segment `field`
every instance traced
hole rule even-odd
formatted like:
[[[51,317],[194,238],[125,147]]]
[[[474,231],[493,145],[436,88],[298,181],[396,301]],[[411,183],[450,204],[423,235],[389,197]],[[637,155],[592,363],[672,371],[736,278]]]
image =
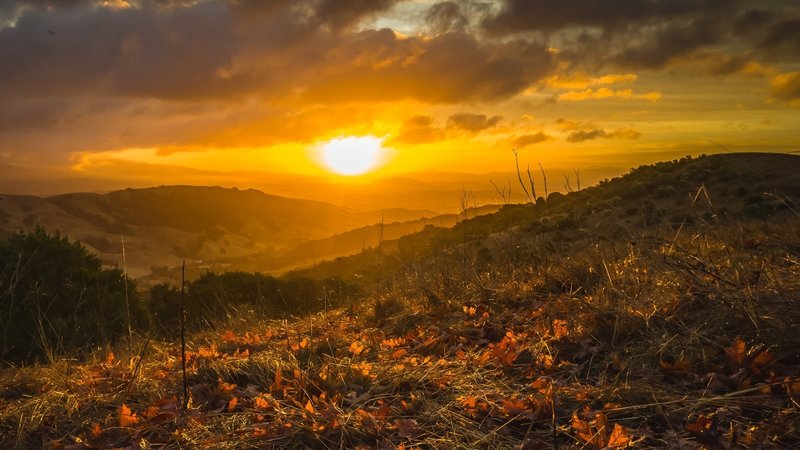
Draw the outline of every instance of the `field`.
[[[179,332],[141,330],[88,352],[51,356],[49,362],[9,366],[0,373],[0,447],[67,449],[120,448],[535,448],[592,449],[617,448],[730,449],[797,448],[800,444],[800,304],[800,211],[794,201],[800,194],[796,176],[799,157],[780,155],[719,155],[646,166],[594,187],[521,205],[506,205],[494,214],[465,219],[453,228],[429,228],[385,246],[288,275],[320,279],[331,274],[361,287],[358,298],[329,305],[323,294],[312,312],[287,316],[254,314],[256,300],[228,305],[225,314],[188,334],[184,380]],[[220,302],[229,302],[221,288]]]

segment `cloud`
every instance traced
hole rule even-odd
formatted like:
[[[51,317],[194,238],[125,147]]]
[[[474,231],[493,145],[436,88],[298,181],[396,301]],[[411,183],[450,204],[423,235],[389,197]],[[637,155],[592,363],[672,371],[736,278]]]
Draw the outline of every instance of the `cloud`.
[[[458,113],[450,116],[447,121],[447,128],[451,128],[469,132],[472,133],[476,133],[495,126],[501,121],[502,117],[497,115],[489,117],[485,114],[463,113]]]
[[[454,1],[445,1],[434,4],[427,12],[425,19],[428,26],[432,32],[436,34],[454,31],[462,31],[470,24],[467,16],[460,5]]]
[[[592,89],[587,89],[583,91],[570,91],[559,95],[558,100],[565,101],[575,101],[598,100],[612,99],[625,100],[634,100],[657,101],[661,99],[661,93],[656,91],[645,93],[635,93],[632,89],[615,90],[607,88],[601,88],[596,90]]]
[[[387,9],[404,0],[319,0],[316,6],[314,17],[318,22],[330,25],[335,28],[343,28],[354,24],[365,18]]]
[[[722,36],[721,28],[724,24],[712,17],[701,17],[689,23],[679,23],[666,25],[654,33],[647,33],[642,36],[641,43],[628,45],[612,56],[614,62],[623,67],[641,69],[658,69],[664,67],[676,58],[689,54],[695,51],[711,45],[720,43]]]
[[[533,134],[527,134],[515,137],[512,141],[514,148],[523,148],[532,145],[548,141],[553,139],[552,137],[541,131]]]
[[[615,73],[598,76],[591,76],[585,73],[577,72],[557,75],[546,78],[543,82],[545,86],[556,89],[569,89],[573,90],[606,85],[621,84],[632,83],[638,79],[638,75],[633,73]]]
[[[389,141],[389,146],[395,143],[399,144],[416,145],[436,142],[443,139],[445,135],[443,130],[433,126],[433,118],[428,115],[418,115],[408,118],[395,137]]]
[[[548,74],[555,66],[555,60],[543,45],[522,41],[514,41],[498,43],[482,42],[469,33],[448,33],[431,38],[417,37],[403,38],[386,29],[364,31],[353,37],[345,44],[338,46],[324,70],[317,72],[318,76],[310,80],[304,95],[310,100],[326,102],[361,101],[387,101],[414,99],[430,103],[455,103],[463,101],[495,101],[508,98],[519,93]]]
[[[242,22],[226,2],[208,1],[181,8],[158,10],[152,8],[88,9],[80,14],[61,14],[32,10],[20,17],[15,27],[0,29],[0,66],[15,68],[0,72],[0,93],[17,97],[51,95],[100,95],[141,97],[171,100],[240,99],[253,95],[272,99],[299,96],[311,102],[391,101],[409,98],[432,103],[453,103],[465,100],[492,101],[512,97],[550,73],[556,63],[544,45],[523,41],[485,42],[466,32],[452,32],[433,37],[403,37],[388,29],[353,32],[337,32],[305,21],[295,5],[277,15]],[[344,10],[333,9],[334,1],[319,3],[320,20],[343,23],[377,8],[372,2],[343,2],[354,11],[340,18]],[[46,31],[55,30],[57,38]]]
[[[760,54],[764,54],[768,60],[792,63],[796,62],[800,56],[800,18],[800,14],[795,13],[793,17],[787,17],[782,20],[772,24],[764,34],[758,47]]]
[[[612,132],[607,132],[602,129],[593,129],[591,130],[584,130],[576,131],[568,135],[566,139],[569,142],[574,143],[578,143],[590,140],[601,139],[622,139],[635,140],[641,137],[641,133],[633,129],[619,129]]]
[[[645,26],[652,22],[659,22],[664,20],[687,16],[706,14],[721,10],[733,10],[740,1],[734,0],[618,0],[611,2],[604,0],[576,0],[568,2],[554,2],[546,0],[505,0],[498,14],[485,20],[484,26],[489,32],[497,34],[507,34],[532,31],[552,31],[574,26],[585,26],[609,29],[615,27]]]
[[[795,72],[790,72],[777,75],[772,81],[771,86],[772,87],[771,96],[776,99],[790,101],[794,103],[800,100],[800,71]]]

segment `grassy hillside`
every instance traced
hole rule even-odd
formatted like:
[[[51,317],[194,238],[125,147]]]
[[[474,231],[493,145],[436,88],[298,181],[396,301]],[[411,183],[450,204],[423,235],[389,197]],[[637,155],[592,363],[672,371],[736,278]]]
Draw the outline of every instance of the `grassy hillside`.
[[[598,185],[570,194],[551,193],[546,201],[540,197],[536,203],[507,205],[496,213],[477,217],[450,228],[431,226],[418,233],[384,243],[386,257],[380,261],[381,267],[394,267],[426,257],[457,252],[473,258],[497,256],[508,243],[520,240],[549,238],[564,246],[575,243],[612,239],[634,241],[643,236],[674,233],[681,227],[749,221],[767,221],[793,215],[800,210],[795,202],[800,196],[800,183],[796,175],[800,169],[800,157],[793,154],[724,154],[678,160],[640,167],[621,177],[601,181]],[[365,273],[379,272],[373,251],[323,263],[316,267],[294,272],[294,275],[322,278],[333,274],[352,281]],[[545,191],[541,183],[535,187],[540,195]]]
[[[800,343],[795,330],[800,320],[800,229],[798,157],[782,155],[722,155],[642,167],[621,178],[534,205],[510,205],[495,214],[463,221],[451,229],[432,227],[399,240],[381,256],[373,250],[302,272],[307,275],[336,272],[363,284],[363,301],[285,321],[257,317],[245,310],[189,338],[188,370],[189,408],[183,412],[179,344],[139,335],[133,344],[98,350],[94,359],[3,370],[0,376],[0,443],[1,447],[98,448],[136,446],[171,448],[560,448],[601,450],[607,448],[797,448],[800,444]]]
[[[320,239],[355,228],[380,222],[382,217],[389,222],[410,220],[435,215],[433,211],[393,209],[378,211],[361,211],[346,209],[322,202],[273,196],[254,190],[225,189],[217,187],[165,186],[151,189],[128,189],[105,194],[75,193],[46,198],[26,196],[6,196],[0,205],[0,231],[7,233],[22,230],[31,230],[38,225],[50,231],[58,230],[80,241],[97,253],[107,264],[122,266],[122,242],[124,238],[128,272],[136,278],[151,273],[153,267],[177,265],[183,259],[211,261],[263,252],[284,251],[308,241]]]
[[[310,241],[287,250],[250,255],[246,257],[225,259],[220,261],[224,269],[231,270],[257,271],[282,273],[298,267],[310,266],[326,261],[357,254],[367,249],[374,251],[385,244],[389,250],[394,247],[394,241],[402,237],[416,233],[429,226],[448,228],[453,226],[463,219],[465,214],[469,217],[490,214],[501,208],[495,204],[471,208],[460,214],[444,214],[415,220],[371,225],[354,229],[322,239]]]

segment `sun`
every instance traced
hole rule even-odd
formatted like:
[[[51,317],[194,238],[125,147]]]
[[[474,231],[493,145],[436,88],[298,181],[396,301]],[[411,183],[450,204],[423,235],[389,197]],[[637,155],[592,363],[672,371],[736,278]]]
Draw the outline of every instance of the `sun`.
[[[371,136],[363,136],[361,137],[342,137],[333,139],[325,143],[320,147],[322,160],[329,170],[337,174],[347,176],[355,176],[364,174],[376,168],[384,154],[384,150],[382,146],[382,139]]]

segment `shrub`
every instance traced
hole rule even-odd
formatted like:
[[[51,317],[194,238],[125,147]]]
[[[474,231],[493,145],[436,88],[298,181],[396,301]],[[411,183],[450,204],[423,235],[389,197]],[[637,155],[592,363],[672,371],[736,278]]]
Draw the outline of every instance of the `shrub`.
[[[125,279],[120,269],[102,269],[100,261],[77,242],[71,242],[57,233],[50,235],[40,228],[27,234],[16,234],[4,241],[0,241],[0,302],[4,305],[0,320],[0,358],[7,361],[34,361],[52,357],[55,351],[73,351],[94,345],[110,343],[127,332],[125,289]],[[141,326],[147,325],[147,316],[139,304],[132,281],[127,281],[133,319]]]

